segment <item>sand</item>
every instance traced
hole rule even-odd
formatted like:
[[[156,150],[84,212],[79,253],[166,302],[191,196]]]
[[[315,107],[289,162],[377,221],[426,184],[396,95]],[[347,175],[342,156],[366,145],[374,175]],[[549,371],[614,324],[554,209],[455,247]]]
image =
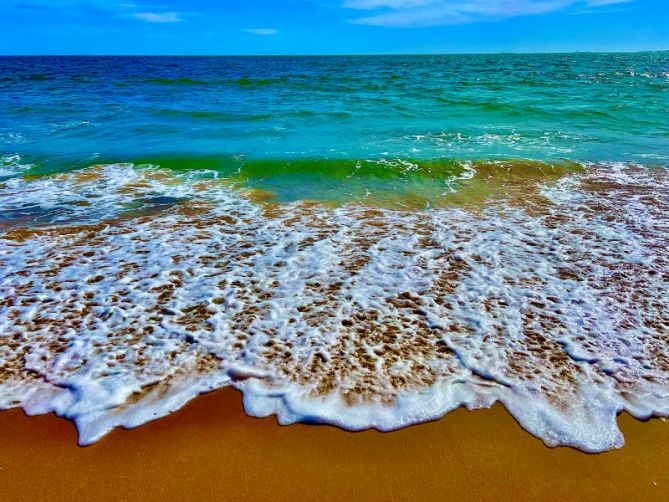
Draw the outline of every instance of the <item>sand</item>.
[[[551,449],[521,429],[501,406],[470,412],[461,409],[440,420],[391,433],[372,431],[352,433],[328,426],[298,425],[280,427],[273,418],[256,419],[245,416],[238,392],[228,389],[199,397],[179,412],[133,430],[116,430],[95,445],[78,448],[73,424],[54,416],[26,417],[20,409],[0,413],[0,500],[196,500],[204,498],[222,500],[312,500],[317,499],[408,500],[465,498],[483,500],[559,500],[578,498],[585,500],[669,500],[669,424],[657,419],[643,424],[623,414],[619,419],[628,444],[623,449],[593,456],[568,448]]]

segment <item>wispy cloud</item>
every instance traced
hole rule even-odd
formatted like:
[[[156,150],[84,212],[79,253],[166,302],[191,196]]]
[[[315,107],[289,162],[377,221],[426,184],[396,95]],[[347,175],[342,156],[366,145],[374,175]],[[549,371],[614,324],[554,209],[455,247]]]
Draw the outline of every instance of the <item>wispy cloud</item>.
[[[268,36],[275,35],[280,32],[276,29],[272,28],[249,28],[243,30],[244,32],[256,35],[264,36]]]
[[[587,7],[595,7],[608,6],[632,2],[633,0],[592,0],[585,2]]]
[[[100,19],[110,19],[135,20],[150,23],[164,24],[171,23],[180,23],[191,17],[195,13],[173,10],[161,4],[145,4],[141,2],[123,1],[114,2],[109,0],[23,0],[11,5],[11,11],[44,12],[50,12],[56,17],[78,19],[85,17]],[[0,0],[0,11],[4,10],[2,4],[3,0]]]
[[[138,20],[151,23],[176,23],[183,22],[183,20],[180,13],[176,12],[137,12],[132,14],[132,18],[133,17]]]
[[[571,14],[578,15],[586,15],[595,14],[614,13],[622,11],[624,8],[622,4],[630,3],[635,0],[592,0],[584,4],[581,9],[575,10]]]
[[[347,9],[371,11],[371,15],[354,18],[351,23],[376,26],[409,27],[451,25],[496,20],[524,16],[532,16],[556,12],[573,7],[597,9],[595,8],[631,2],[635,0],[345,0],[342,6]]]

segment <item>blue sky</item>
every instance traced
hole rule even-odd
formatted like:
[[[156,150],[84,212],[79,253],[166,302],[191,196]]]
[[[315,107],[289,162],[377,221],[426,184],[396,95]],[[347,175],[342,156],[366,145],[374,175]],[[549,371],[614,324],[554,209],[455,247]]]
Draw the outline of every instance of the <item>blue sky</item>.
[[[532,52],[554,52],[584,50],[669,50],[669,0],[200,0],[0,0],[0,54],[314,54],[403,53]]]

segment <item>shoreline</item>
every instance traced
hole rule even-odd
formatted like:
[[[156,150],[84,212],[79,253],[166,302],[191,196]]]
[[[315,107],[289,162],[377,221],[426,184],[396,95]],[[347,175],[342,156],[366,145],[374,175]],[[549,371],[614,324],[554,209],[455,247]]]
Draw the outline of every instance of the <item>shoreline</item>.
[[[389,433],[375,431],[349,432],[329,425],[277,425],[275,418],[255,419],[244,414],[239,392],[229,388],[202,395],[177,412],[132,430],[117,429],[91,446],[79,447],[73,423],[52,415],[27,417],[21,409],[0,412],[0,479],[5,497],[12,500],[72,499],[77,498],[102,500],[165,499],[178,500],[229,497],[258,500],[293,500],[345,498],[375,500],[427,499],[465,497],[482,500],[505,499],[523,500],[576,498],[588,500],[635,498],[659,500],[669,497],[669,474],[665,467],[669,458],[669,424],[659,418],[643,423],[624,413],[618,419],[627,443],[622,449],[594,455],[565,447],[549,448],[521,428],[499,403],[489,410],[456,410],[441,419]]]

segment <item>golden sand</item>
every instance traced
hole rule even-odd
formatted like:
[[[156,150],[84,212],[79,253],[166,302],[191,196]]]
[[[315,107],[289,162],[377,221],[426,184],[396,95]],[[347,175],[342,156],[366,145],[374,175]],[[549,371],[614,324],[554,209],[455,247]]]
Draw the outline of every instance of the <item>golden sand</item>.
[[[593,456],[567,448],[550,449],[521,429],[500,405],[485,411],[457,411],[440,420],[387,434],[374,431],[352,433],[328,426],[297,425],[280,428],[273,419],[252,419],[243,414],[240,397],[235,391],[228,389],[201,396],[177,413],[133,430],[117,430],[91,447],[77,447],[74,425],[55,416],[27,417],[19,409],[0,413],[0,500],[335,500],[424,500],[428,499],[507,500],[669,500],[669,424],[657,419],[644,424],[624,415],[619,420],[628,444],[623,449]]]

